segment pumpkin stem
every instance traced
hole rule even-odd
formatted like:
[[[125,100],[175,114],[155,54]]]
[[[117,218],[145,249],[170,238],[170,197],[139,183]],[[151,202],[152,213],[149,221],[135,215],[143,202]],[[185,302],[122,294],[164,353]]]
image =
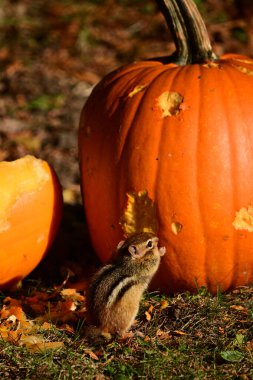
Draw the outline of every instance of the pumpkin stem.
[[[203,20],[193,0],[156,0],[159,7],[165,18],[171,32],[176,47],[176,51],[173,55],[173,62],[182,65],[197,63],[202,63],[208,61],[213,61],[217,59],[216,55],[213,53],[208,34]]]

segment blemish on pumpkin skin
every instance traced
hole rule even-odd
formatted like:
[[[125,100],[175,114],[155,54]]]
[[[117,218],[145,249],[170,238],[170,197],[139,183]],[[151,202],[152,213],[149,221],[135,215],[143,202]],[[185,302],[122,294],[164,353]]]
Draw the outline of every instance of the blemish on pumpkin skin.
[[[253,65],[253,61],[252,60],[248,60],[244,59],[246,60],[242,59],[235,59],[236,62],[241,62],[246,64],[250,64]]]
[[[148,197],[148,193],[146,190],[142,190],[137,193],[135,192],[130,192],[126,193],[126,204],[122,217],[121,215],[120,224],[124,233],[124,236],[129,236],[135,233],[144,232],[151,232],[156,233],[158,226],[156,216],[156,212],[155,205],[152,199]]]
[[[246,207],[242,207],[238,212],[237,210],[235,218],[232,224],[236,230],[246,230],[250,232],[253,232],[253,206],[250,206]]]
[[[209,68],[216,68],[220,69],[221,67],[222,66],[218,63],[214,62],[210,62],[203,64],[202,67]]]
[[[129,98],[131,98],[135,95],[144,90],[147,86],[147,84],[143,85],[139,85],[134,88],[128,95]]]
[[[233,65],[234,69],[235,68],[244,74],[248,75],[249,76],[253,76],[253,71],[252,71],[245,67],[241,66]]]
[[[173,222],[171,225],[171,229],[173,233],[173,234],[178,235],[181,231],[183,227],[183,225],[181,223],[177,222]]]
[[[161,94],[157,99],[157,103],[162,112],[162,117],[164,118],[177,115],[182,109],[181,107],[180,107],[183,101],[183,96],[181,95],[177,92],[172,92],[166,91]]]

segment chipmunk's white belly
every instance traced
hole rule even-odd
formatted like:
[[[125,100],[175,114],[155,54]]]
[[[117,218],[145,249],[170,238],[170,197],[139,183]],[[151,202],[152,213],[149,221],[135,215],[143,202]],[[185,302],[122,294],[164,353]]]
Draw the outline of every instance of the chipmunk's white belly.
[[[111,333],[117,333],[122,334],[128,330],[131,327],[138,312],[140,300],[146,285],[141,286],[139,285],[134,285],[128,290],[125,293],[120,300],[112,304],[106,308],[103,320],[101,323],[102,330],[107,331]]]

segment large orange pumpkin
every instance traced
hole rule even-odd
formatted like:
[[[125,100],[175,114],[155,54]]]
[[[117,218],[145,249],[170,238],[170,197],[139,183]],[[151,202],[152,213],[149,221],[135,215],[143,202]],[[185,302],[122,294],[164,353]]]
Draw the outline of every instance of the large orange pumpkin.
[[[211,292],[216,292],[218,287],[224,290],[253,282],[253,60],[244,56],[230,54],[217,58],[212,52],[203,22],[193,2],[189,0],[158,1],[172,29],[178,53],[170,57],[133,63],[117,70],[108,75],[96,86],[84,107],[81,115],[79,145],[83,195],[88,225],[95,250],[102,261],[108,260],[114,247],[123,236],[119,221],[123,211],[127,192],[147,190],[157,209],[158,231],[161,242],[167,249],[156,280],[156,286],[168,292],[174,291],[193,290],[203,285],[208,287]]]
[[[62,214],[62,194],[61,187],[55,173],[47,163],[32,156],[26,156],[12,162],[0,162],[0,288],[3,289],[13,287],[36,267],[41,260],[52,243],[58,229]]]

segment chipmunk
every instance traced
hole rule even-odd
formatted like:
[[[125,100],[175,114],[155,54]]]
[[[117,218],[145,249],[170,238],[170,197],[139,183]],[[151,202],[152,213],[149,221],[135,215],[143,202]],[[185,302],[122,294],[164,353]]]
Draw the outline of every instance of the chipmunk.
[[[139,309],[139,304],[144,291],[148,286],[160,263],[160,257],[164,255],[166,251],[165,247],[158,248],[158,239],[154,234],[143,232],[129,237],[125,241],[121,241],[118,245],[112,262],[106,265],[96,273],[91,282],[89,297],[89,309],[95,323],[102,333],[124,335],[133,323]]]

